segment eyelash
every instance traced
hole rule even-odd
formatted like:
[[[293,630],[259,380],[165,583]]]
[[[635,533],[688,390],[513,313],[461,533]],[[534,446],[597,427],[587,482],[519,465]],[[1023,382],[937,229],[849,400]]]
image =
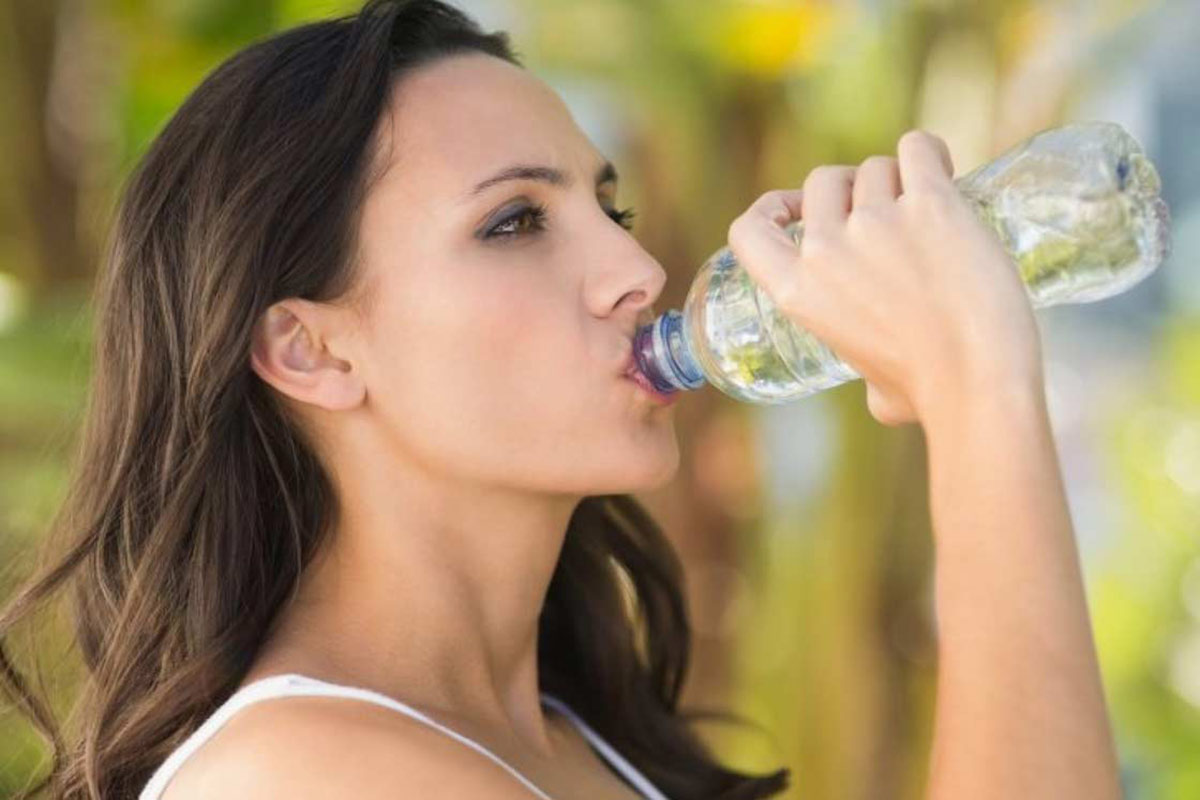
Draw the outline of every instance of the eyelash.
[[[547,213],[547,208],[544,203],[533,207],[526,207],[498,223],[486,232],[485,238],[497,238],[504,239],[526,234],[515,231],[499,231],[504,227],[524,219],[531,219],[536,225],[535,232],[544,230]],[[627,230],[633,230],[630,221],[636,213],[633,208],[619,210],[605,210],[609,217]]]

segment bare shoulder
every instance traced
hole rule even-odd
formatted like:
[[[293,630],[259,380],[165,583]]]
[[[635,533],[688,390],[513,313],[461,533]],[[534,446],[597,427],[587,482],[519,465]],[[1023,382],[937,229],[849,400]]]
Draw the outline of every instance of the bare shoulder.
[[[527,800],[532,795],[511,774],[478,752],[416,720],[380,706],[342,698],[294,696],[261,701],[242,709],[186,761],[162,795],[163,800],[193,800],[216,797],[232,799],[282,796],[298,800],[344,796],[372,800],[376,798],[432,797],[453,798],[487,797],[499,800]]]

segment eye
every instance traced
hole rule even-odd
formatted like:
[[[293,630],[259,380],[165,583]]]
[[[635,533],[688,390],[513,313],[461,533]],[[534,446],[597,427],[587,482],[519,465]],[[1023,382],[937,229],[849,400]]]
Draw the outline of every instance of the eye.
[[[545,230],[546,205],[539,205],[534,207],[525,207],[496,224],[486,232],[485,238],[498,238],[502,239],[522,235],[529,231],[521,225],[527,221],[534,226],[533,231]]]
[[[627,230],[632,230],[632,224],[630,221],[635,215],[635,210],[631,208],[622,210],[612,209],[606,209],[606,213],[616,222]]]
[[[525,207],[494,225],[485,233],[484,238],[489,239],[495,238],[506,239],[545,230],[547,207],[543,204],[532,207]],[[605,209],[605,213],[618,224],[627,230],[632,230],[631,220],[636,212],[630,208],[621,210],[615,209]]]

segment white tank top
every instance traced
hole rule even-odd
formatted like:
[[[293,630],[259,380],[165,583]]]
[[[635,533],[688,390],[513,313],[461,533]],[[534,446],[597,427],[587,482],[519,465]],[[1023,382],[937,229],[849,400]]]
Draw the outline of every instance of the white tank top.
[[[544,800],[554,800],[523,775],[484,746],[436,721],[417,709],[373,690],[336,684],[294,673],[271,676],[254,681],[240,688],[224,702],[160,764],[139,795],[139,800],[158,800],[171,779],[189,757],[209,739],[239,710],[261,700],[289,696],[326,696],[350,698],[385,706],[426,724],[482,754],[506,770],[535,796]],[[543,704],[565,715],[611,767],[647,800],[669,800],[646,777],[614,749],[580,717],[561,700],[543,691],[540,695]]]

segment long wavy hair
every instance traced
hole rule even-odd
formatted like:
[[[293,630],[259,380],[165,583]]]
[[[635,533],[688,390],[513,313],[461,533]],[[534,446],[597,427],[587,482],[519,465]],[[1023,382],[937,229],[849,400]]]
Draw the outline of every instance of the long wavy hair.
[[[237,52],[205,78],[166,124],[125,184],[94,295],[95,329],[87,405],[68,493],[50,524],[50,539],[65,546],[13,596],[0,617],[0,684],[51,749],[50,769],[20,797],[122,798],[135,796],[161,761],[235,690],[338,515],[337,496],[314,450],[249,364],[252,328],[269,305],[292,296],[318,301],[356,298],[359,207],[371,182],[376,128],[396,78],[444,56],[475,50],[520,65],[504,32],[485,33],[465,14],[436,0],[371,0],[356,14],[291,28]],[[538,670],[544,689],[562,698],[673,799],[766,798],[787,787],[788,769],[755,777],[720,766],[690,725],[701,716],[745,721],[733,713],[678,710],[691,642],[680,562],[658,525],[630,495],[585,497],[573,515],[539,621]],[[13,626],[64,591],[71,604],[74,638],[85,667],[68,734],[5,647]]]

